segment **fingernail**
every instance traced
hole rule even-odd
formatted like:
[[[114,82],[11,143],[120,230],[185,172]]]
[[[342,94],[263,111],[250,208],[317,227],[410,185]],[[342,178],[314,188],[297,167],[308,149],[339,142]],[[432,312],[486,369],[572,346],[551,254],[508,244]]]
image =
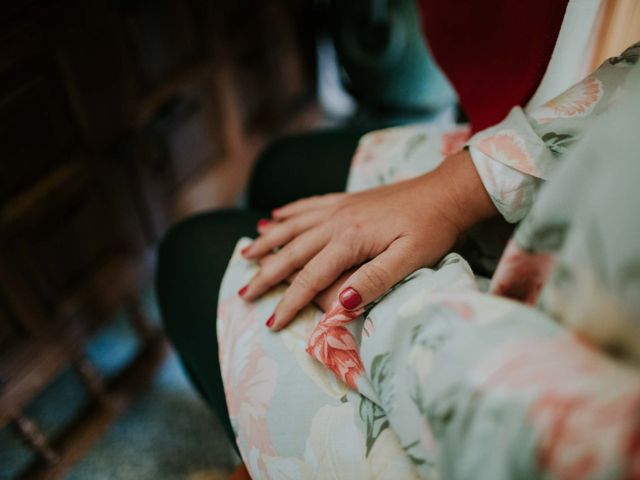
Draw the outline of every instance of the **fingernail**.
[[[246,285],[239,289],[237,293],[241,297],[245,294],[248,289],[248,285]]]
[[[249,245],[241,249],[241,254],[245,256],[246,256],[251,247],[251,245]]]
[[[275,314],[272,314],[268,319],[266,322],[266,326],[270,328],[274,325],[275,319]]]
[[[343,307],[349,310],[354,309],[362,303],[362,298],[360,294],[350,286],[342,291],[339,295],[339,300]]]
[[[259,229],[265,227],[268,225],[269,225],[270,221],[267,219],[263,219],[265,218],[258,220],[257,227]]]

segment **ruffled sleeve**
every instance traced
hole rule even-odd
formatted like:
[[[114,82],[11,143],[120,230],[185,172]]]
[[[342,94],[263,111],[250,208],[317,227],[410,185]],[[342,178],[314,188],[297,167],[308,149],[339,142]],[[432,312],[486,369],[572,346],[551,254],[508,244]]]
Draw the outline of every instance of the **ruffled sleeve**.
[[[578,140],[594,119],[616,102],[621,86],[640,55],[640,41],[627,49],[619,56],[608,59],[593,73],[558,96],[539,107],[528,112],[519,107],[514,107],[505,119],[498,124],[474,135],[466,145],[485,187],[499,212],[510,222],[518,222],[527,214],[535,200],[540,185],[551,177],[567,150]]]

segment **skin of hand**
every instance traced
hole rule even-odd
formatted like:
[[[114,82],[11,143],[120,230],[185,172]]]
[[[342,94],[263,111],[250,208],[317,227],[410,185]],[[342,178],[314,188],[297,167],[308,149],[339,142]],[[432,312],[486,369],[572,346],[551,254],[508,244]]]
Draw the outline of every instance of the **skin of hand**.
[[[419,268],[433,265],[449,251],[459,237],[473,225],[497,214],[467,151],[463,150],[446,158],[437,169],[415,178],[355,193],[335,193],[303,199],[273,210],[273,221],[261,221],[258,226],[260,236],[241,252],[246,258],[259,261],[261,269],[239,293],[247,301],[254,300],[279,283],[289,280],[290,285],[266,324],[276,331],[287,325],[303,307],[313,301],[326,309],[338,296],[340,303],[349,310],[363,307],[380,297],[398,282]]]

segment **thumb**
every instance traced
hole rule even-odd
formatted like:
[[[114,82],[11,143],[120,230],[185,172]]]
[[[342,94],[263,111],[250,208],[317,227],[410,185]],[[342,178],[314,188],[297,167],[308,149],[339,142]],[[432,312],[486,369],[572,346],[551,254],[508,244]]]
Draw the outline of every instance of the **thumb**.
[[[363,307],[381,297],[398,282],[419,268],[422,262],[415,254],[416,250],[406,238],[402,238],[395,241],[384,251],[376,257],[363,265],[346,280],[340,288],[338,298],[343,307],[348,310],[352,310]]]

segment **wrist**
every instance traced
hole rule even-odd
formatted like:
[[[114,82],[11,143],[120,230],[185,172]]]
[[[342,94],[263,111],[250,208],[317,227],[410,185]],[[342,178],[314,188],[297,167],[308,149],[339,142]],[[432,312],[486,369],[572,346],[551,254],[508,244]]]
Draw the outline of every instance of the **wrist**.
[[[446,206],[446,214],[448,218],[456,227],[460,233],[465,232],[477,223],[497,215],[498,211],[485,188],[472,160],[469,152],[465,149],[445,158],[439,167],[428,175],[432,175],[436,186]]]

